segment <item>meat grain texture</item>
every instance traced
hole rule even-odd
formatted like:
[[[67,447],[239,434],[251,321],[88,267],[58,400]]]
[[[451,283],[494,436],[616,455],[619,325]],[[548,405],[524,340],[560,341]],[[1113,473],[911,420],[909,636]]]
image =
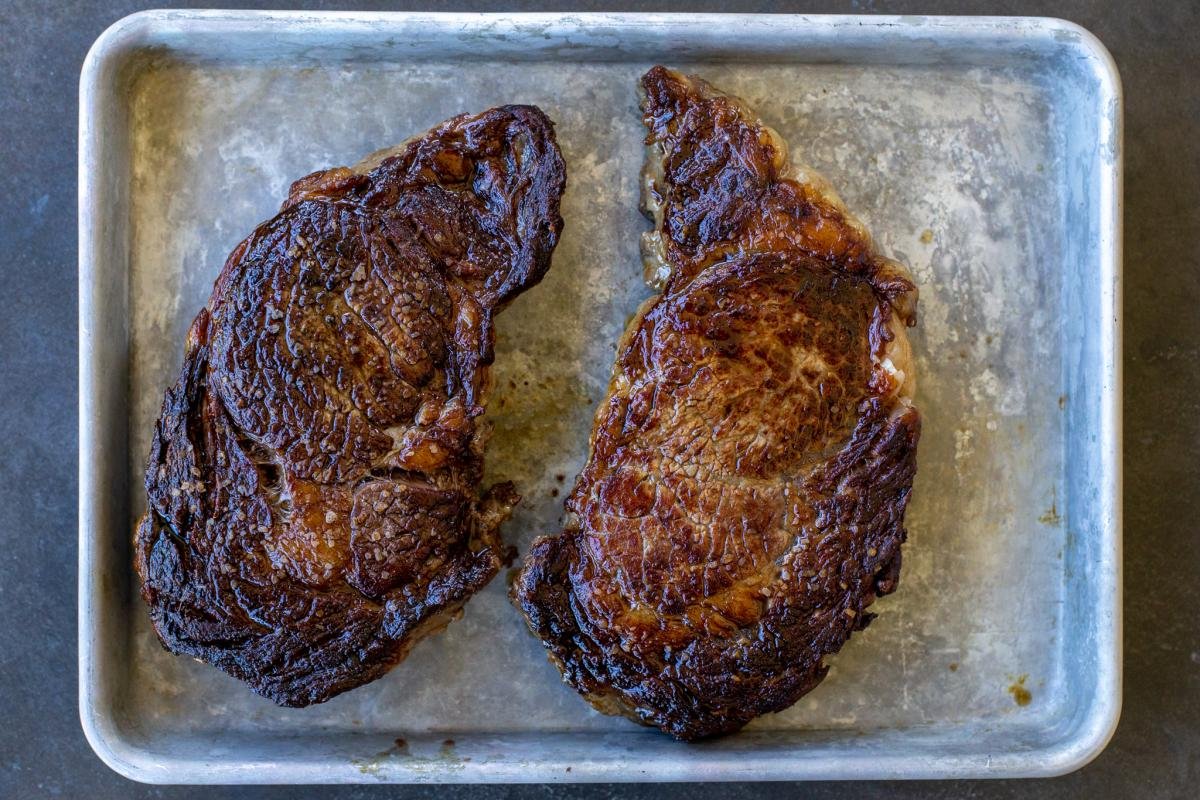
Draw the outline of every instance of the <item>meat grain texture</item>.
[[[623,335],[608,395],[596,414],[589,458],[566,502],[566,530],[535,542],[512,589],[513,598],[569,684],[602,712],[625,714],[688,741],[736,731],[758,715],[788,708],[826,675],[824,660],[873,618],[866,608],[898,586],[904,513],[913,481],[921,418],[911,402],[914,382],[905,328],[915,323],[916,288],[903,267],[876,254],[866,232],[821,179],[789,164],[784,143],[743,105],[700,81],[657,66],[641,80],[649,146],[643,208],[656,224],[642,242],[649,276],[663,291],[640,308]]]
[[[550,121],[535,107],[509,106],[451,120],[421,137],[370,157],[356,168],[326,169],[295,182],[279,214],[258,227],[228,258],[207,305],[191,324],[180,378],[167,392],[155,430],[146,474],[147,510],[135,533],[135,560],[155,629],[167,649],[214,664],[280,705],[305,707],[372,680],[400,662],[416,640],[446,625],[513,555],[497,530],[519,498],[510,483],[479,492],[488,425],[483,420],[494,348],[493,315],[545,274],[562,226],[558,208],[566,177]]]

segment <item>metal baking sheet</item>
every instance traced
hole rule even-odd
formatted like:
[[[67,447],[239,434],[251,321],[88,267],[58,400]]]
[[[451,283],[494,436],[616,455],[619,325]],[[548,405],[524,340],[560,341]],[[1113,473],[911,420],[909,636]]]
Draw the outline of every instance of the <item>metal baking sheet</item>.
[[[84,730],[100,757],[125,776],[151,782],[479,782],[792,779],[1047,775],[1078,768],[1102,748],[1116,723],[1120,698],[1119,320],[1121,97],[1113,62],[1093,36],[1069,23],[1045,19],[648,15],[316,14],[188,11],[139,13],[112,26],[93,47],[82,74],[80,136],[80,702]],[[151,425],[180,360],[184,333],[231,247],[277,207],[290,181],[320,167],[348,163],[458,113],[510,102],[537,103],[554,119],[569,171],[564,233],[548,278],[500,317],[488,477],[516,480],[526,498],[505,533],[522,548],[560,521],[562,496],[583,462],[591,414],[605,389],[618,331],[648,291],[640,281],[637,198],[642,149],[634,82],[656,61],[696,72],[747,101],[791,143],[795,156],[827,176],[888,252],[911,266],[920,288],[922,322],[912,335],[925,423],[900,591],[876,604],[881,618],[835,657],[828,680],[790,709],[723,740],[687,746],[623,720],[598,715],[564,686],[495,581],[447,632],[423,643],[386,678],[308,710],[279,709],[215,669],[164,652],[155,640],[130,567],[129,532],[142,507],[141,472]]]

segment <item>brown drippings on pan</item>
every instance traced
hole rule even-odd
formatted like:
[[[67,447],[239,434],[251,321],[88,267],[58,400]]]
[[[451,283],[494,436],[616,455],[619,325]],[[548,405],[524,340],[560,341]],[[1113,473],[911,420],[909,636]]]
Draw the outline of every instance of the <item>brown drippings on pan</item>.
[[[926,245],[930,244],[933,240],[934,235],[932,229],[925,229],[920,236],[921,243]]]
[[[1052,489],[1052,501],[1049,509],[1038,518],[1039,522],[1046,525],[1056,527],[1060,525],[1063,520],[1057,511],[1056,502],[1056,489]]]
[[[1008,693],[1012,696],[1014,701],[1018,706],[1023,707],[1029,705],[1032,699],[1032,695],[1025,685],[1028,676],[1024,674],[1018,677],[1007,689]]]
[[[563,422],[571,417],[573,409],[590,406],[585,388],[576,379],[563,375],[549,375],[529,379],[519,377],[497,387],[491,417],[496,441],[519,442],[532,453],[538,451],[535,445],[542,444],[544,449],[555,447]]]
[[[956,672],[959,666],[957,662],[952,662],[948,665],[948,669],[952,672]]]
[[[436,756],[413,755],[406,739],[402,737],[396,737],[393,747],[366,758],[358,759],[351,759],[351,763],[363,774],[382,780],[387,778],[386,772],[390,766],[401,764],[404,769],[420,772],[443,770],[461,770],[464,763],[469,762],[471,758],[457,756],[454,749],[455,743],[454,739],[444,739]]]

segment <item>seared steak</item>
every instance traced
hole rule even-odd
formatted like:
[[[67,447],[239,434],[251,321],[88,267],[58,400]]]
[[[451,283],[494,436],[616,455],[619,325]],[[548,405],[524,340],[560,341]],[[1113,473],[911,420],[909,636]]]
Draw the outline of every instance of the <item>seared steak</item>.
[[[567,529],[535,543],[513,587],[514,599],[568,682],[604,713],[623,713],[687,740],[735,731],[760,714],[783,710],[818,684],[827,672],[822,660],[869,622],[868,605],[897,586],[920,420],[910,401],[914,383],[904,327],[915,323],[916,289],[902,266],[876,255],[867,233],[819,178],[789,166],[783,141],[740,103],[700,81],[657,66],[642,78],[649,153],[644,202],[656,225],[643,242],[649,272],[663,288],[636,313],[621,341],[611,386],[596,415],[589,459],[567,500]]]
[[[478,493],[488,426],[483,420],[493,353],[493,314],[544,276],[562,227],[559,209],[565,171],[549,119],[536,107],[509,106],[451,120],[408,144],[375,155],[358,167],[321,171],[295,182],[279,214],[258,227],[228,258],[207,306],[191,324],[181,376],[167,392],[154,433],[146,475],[147,510],[136,530],[136,565],[155,628],[167,649],[214,664],[280,705],[304,707],[377,678],[403,659],[414,642],[460,615],[463,603],[513,557],[497,531],[519,498],[509,483]]]

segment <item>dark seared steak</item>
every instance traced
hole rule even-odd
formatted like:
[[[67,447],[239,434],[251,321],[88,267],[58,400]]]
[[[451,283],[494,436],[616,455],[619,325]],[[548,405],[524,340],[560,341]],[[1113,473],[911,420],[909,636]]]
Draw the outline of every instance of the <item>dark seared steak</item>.
[[[914,476],[920,416],[910,402],[913,385],[905,328],[915,322],[916,289],[901,266],[876,255],[866,233],[819,178],[790,169],[782,141],[739,102],[694,79],[657,67],[642,78],[649,148],[645,205],[657,224],[644,243],[649,268],[664,290],[641,308],[623,335],[609,393],[596,414],[588,461],[567,501],[567,530],[536,541],[513,588],[514,599],[570,684],[603,712],[626,714],[686,740],[735,731],[760,714],[783,710],[819,683],[827,671],[822,661],[872,618],[866,607],[898,584],[904,513]]]
[[[417,639],[446,625],[512,556],[497,532],[519,498],[509,483],[478,493],[488,426],[483,421],[494,342],[493,316],[507,301],[544,277],[560,232],[564,168],[549,120],[535,107],[509,106],[451,120],[422,137],[355,167],[326,170],[296,181],[280,213],[260,226],[233,251],[189,333],[182,372],[167,394],[154,433],[146,476],[148,508],[136,531],[136,565],[155,628],[167,649],[214,664],[280,705],[308,706],[379,677],[403,658]]]

